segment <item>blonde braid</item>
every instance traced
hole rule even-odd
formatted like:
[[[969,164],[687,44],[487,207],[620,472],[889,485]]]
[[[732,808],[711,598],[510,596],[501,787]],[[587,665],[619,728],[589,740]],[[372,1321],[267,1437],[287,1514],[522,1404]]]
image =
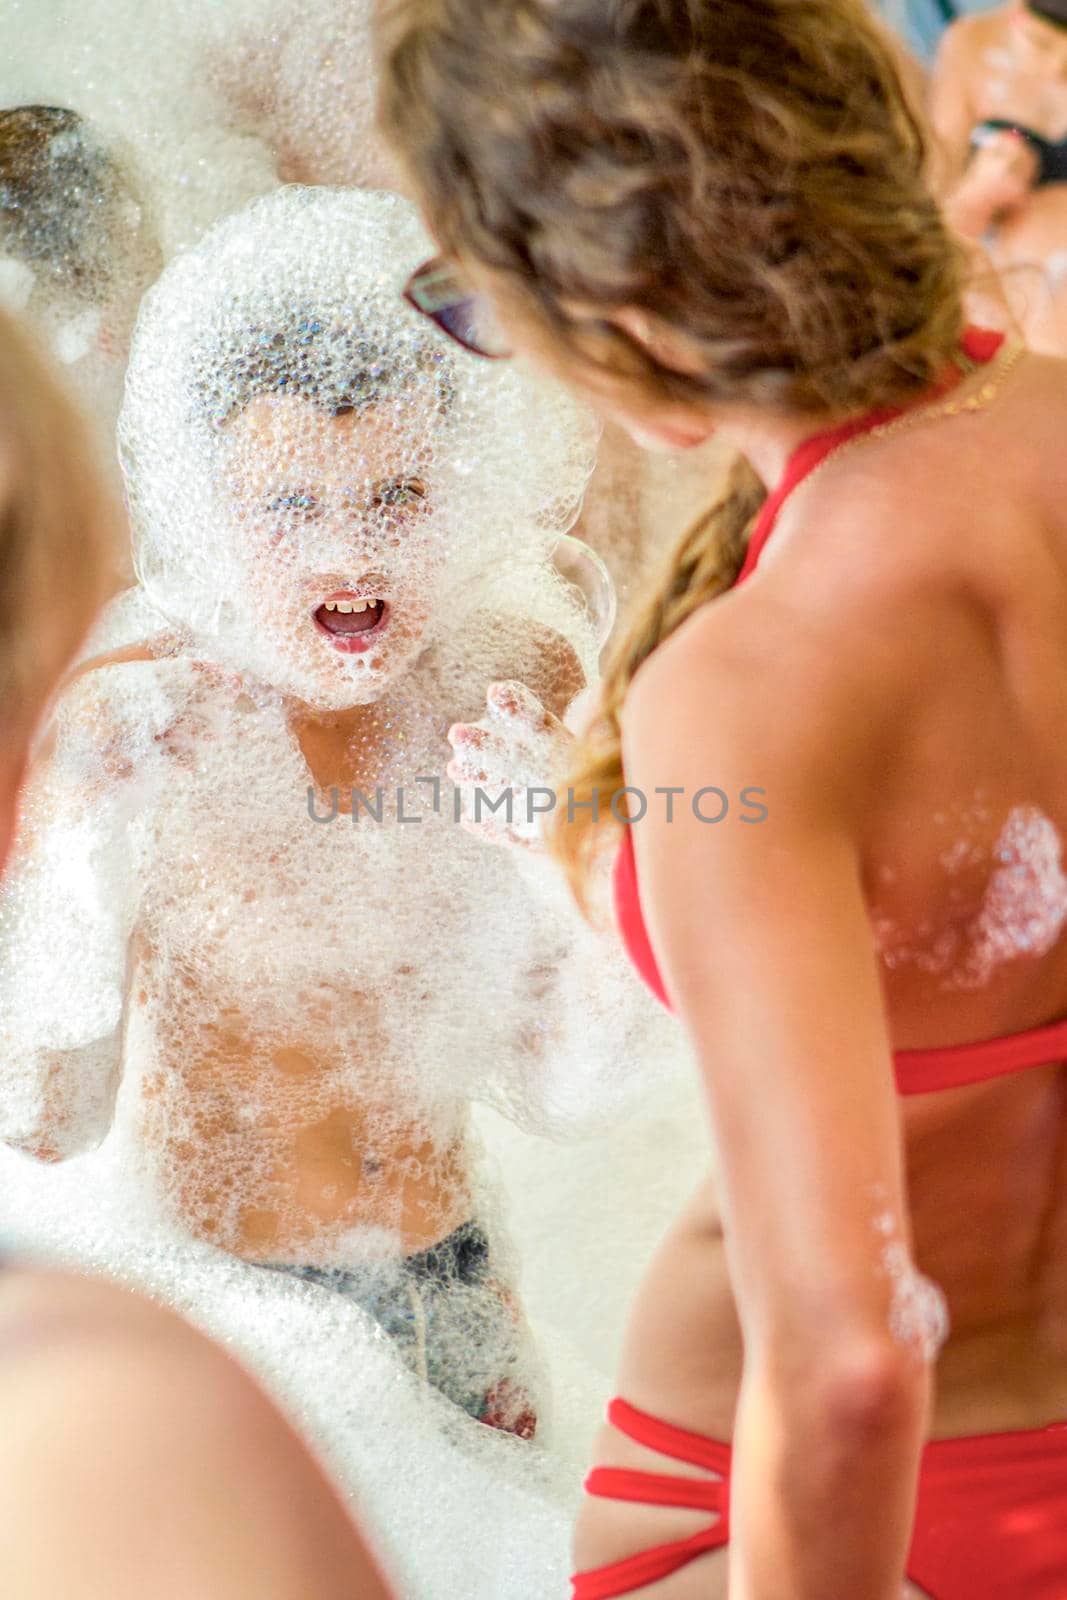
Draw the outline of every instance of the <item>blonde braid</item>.
[[[603,824],[611,819],[611,800],[625,785],[622,760],[620,714],[631,681],[642,663],[703,604],[732,587],[743,564],[752,526],[766,490],[745,458],[737,457],[724,484],[722,495],[686,532],[652,585],[652,595],[617,639],[603,674],[599,716],[575,746],[562,804],[557,806],[549,832],[551,849],[564,868],[580,905],[587,910],[586,891],[592,860],[607,835]],[[597,812],[586,809],[597,796]],[[568,820],[567,800],[571,801],[573,820]]]

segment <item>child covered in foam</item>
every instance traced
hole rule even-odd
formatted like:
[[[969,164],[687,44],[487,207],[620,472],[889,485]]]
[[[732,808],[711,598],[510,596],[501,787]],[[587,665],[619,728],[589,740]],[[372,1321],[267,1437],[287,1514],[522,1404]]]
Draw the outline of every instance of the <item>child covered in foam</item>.
[[[0,1248],[0,1409],[4,1417],[4,1450],[0,1452],[3,1590],[7,1600],[59,1594],[84,1600],[142,1600],[146,1594],[209,1593],[214,1600],[269,1594],[280,1600],[391,1600],[368,1551],[319,1465],[239,1365],[173,1315],[96,1277],[49,1272]],[[18,812],[18,791],[38,721],[104,595],[120,522],[97,474],[85,423],[33,346],[6,315],[0,312],[0,877],[4,870]],[[130,1537],[136,1526],[150,1528],[149,1538]]]
[[[405,201],[371,193],[285,189],[224,222],[170,268],[145,303],[135,340],[120,431],[142,592],[116,604],[111,639],[151,604],[157,627],[86,664],[58,706],[51,746],[31,789],[16,868],[0,908],[2,1127],[6,1141],[43,1159],[65,1159],[108,1138],[137,1207],[206,1243],[345,1295],[361,1307],[407,1364],[471,1416],[525,1436],[533,1431],[531,1357],[486,1224],[468,1136],[469,1107],[481,1099],[548,1133],[594,1122],[634,1067],[627,1036],[646,1011],[623,968],[575,919],[531,839],[519,793],[509,826],[500,785],[549,788],[569,735],[559,718],[591,675],[598,639],[586,608],[552,563],[554,545],[575,516],[591,460],[591,426],[563,395],[508,366],[488,368],[450,346],[401,301],[397,286],[430,248]],[[486,751],[489,804],[448,779],[448,729]],[[534,848],[490,851],[472,832],[493,831]]]

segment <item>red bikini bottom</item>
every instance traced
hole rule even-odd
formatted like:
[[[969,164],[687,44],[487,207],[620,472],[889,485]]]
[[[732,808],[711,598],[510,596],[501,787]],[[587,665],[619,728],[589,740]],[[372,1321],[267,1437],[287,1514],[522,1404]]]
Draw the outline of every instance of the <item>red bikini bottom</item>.
[[[907,1577],[935,1600],[1064,1600],[1067,1595],[1067,1421],[1035,1430],[977,1435],[930,1441],[923,1452]],[[612,1600],[665,1578],[707,1552],[728,1544],[730,1446],[665,1423],[615,1398],[609,1406],[608,1419],[621,1433],[665,1456],[702,1468],[715,1476],[694,1478],[607,1467],[597,1467],[586,1477],[586,1492],[602,1498],[707,1511],[715,1519],[700,1533],[573,1577],[572,1600]]]

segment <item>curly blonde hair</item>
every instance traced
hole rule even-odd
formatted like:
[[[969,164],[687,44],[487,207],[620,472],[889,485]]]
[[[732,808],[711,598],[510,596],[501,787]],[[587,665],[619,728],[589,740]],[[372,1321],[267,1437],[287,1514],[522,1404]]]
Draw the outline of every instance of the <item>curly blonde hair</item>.
[[[381,114],[445,253],[484,268],[557,360],[597,368],[636,397],[701,406],[750,405],[780,415],[845,415],[903,403],[933,385],[959,347],[964,261],[926,185],[926,144],[898,72],[898,54],[862,0],[400,0],[386,0],[381,25]],[[577,800],[614,795],[623,785],[619,710],[636,669],[695,609],[734,583],[764,489],[741,460],[717,503],[685,534],[647,602],[619,638],[605,670],[600,716],[577,750],[571,782]],[[574,821],[557,821],[553,843],[581,897],[595,843],[612,820],[575,809]],[[613,320],[621,310],[641,312],[695,357],[677,372]]]

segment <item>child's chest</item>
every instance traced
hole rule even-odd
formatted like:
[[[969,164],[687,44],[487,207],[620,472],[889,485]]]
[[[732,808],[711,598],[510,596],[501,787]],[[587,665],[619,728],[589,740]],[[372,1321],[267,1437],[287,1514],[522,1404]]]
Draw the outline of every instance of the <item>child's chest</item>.
[[[400,720],[393,709],[358,726],[293,728],[284,707],[235,703],[195,751],[193,763],[176,772],[142,837],[145,914],[156,951],[216,990],[256,991],[267,1008],[307,984],[397,992],[397,972],[448,973],[464,951],[494,949],[502,953],[516,920],[518,882],[504,851],[490,847],[461,828],[455,790],[444,774],[450,748],[439,730],[443,718],[430,712]]]

